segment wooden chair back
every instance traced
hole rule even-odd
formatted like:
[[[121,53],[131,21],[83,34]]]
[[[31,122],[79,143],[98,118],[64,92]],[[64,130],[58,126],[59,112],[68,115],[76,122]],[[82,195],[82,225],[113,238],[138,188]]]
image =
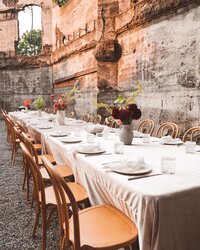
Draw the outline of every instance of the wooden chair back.
[[[76,112],[72,111],[70,112],[68,117],[71,118],[75,118],[75,113]]]
[[[41,202],[44,207],[46,203],[45,196],[44,187],[45,189],[44,181],[37,165],[29,151],[29,150],[24,142],[21,142],[20,144],[20,148],[21,146],[23,156],[30,170],[31,174],[33,178],[34,188],[34,196],[36,204],[39,206],[40,202]],[[39,192],[41,196],[41,199],[39,199]]]
[[[39,165],[39,161],[38,154],[35,148],[34,147],[33,143],[31,142],[27,135],[23,132],[21,133],[23,141],[25,144],[29,152],[35,161],[37,165],[38,167]]]
[[[93,119],[93,123],[96,124],[100,124],[102,119],[101,115],[95,115]]]
[[[26,165],[29,169],[32,176],[33,182],[33,193],[35,202],[36,210],[36,216],[32,235],[35,235],[36,227],[38,224],[39,218],[40,213],[42,217],[42,250],[46,250],[46,229],[47,225],[46,216],[47,212],[46,209],[46,205],[45,186],[44,181],[37,165],[29,151],[26,146],[25,143],[21,142],[20,146],[22,150],[23,157],[26,161]]]
[[[142,121],[139,125],[137,129],[139,132],[146,133],[152,135],[154,130],[155,125],[154,121],[150,119],[145,119],[147,120]]]
[[[89,122],[91,117],[90,114],[87,114],[83,116],[82,119],[83,121],[88,122]]]
[[[70,238],[69,231],[70,233],[69,222],[69,215],[68,213],[66,196],[69,198],[70,204],[73,214],[74,237],[74,244],[73,249],[79,250],[80,248],[80,229],[79,225],[78,208],[77,203],[73,194],[65,181],[61,176],[55,169],[51,163],[46,161],[45,163],[45,167],[49,175],[53,186],[57,204],[59,218],[60,224],[61,238],[60,243],[61,241],[61,249],[69,249],[70,247]]]
[[[169,123],[163,123],[158,129],[156,133],[156,137],[160,137],[168,135],[171,135],[174,139],[175,129],[175,128],[173,124]]]
[[[184,134],[182,139],[184,143],[186,141],[189,136],[189,138],[190,141],[194,141],[194,135],[198,132],[200,132],[200,126],[194,126],[196,127],[189,128]]]

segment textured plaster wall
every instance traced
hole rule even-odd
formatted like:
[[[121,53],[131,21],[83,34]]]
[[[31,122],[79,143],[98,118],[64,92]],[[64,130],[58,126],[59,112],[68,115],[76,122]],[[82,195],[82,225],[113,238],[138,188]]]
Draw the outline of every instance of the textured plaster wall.
[[[111,103],[119,93],[129,94],[135,87],[134,82],[138,80],[142,83],[144,89],[141,95],[136,99],[143,112],[142,119],[151,118],[158,124],[167,121],[175,121],[183,131],[190,126],[199,124],[200,111],[200,45],[200,2],[193,0],[107,0],[69,0],[65,6],[59,7],[50,0],[38,1],[18,0],[16,4],[17,8],[29,4],[37,4],[42,7],[43,39],[43,53],[40,57],[27,59],[16,58],[8,63],[1,53],[0,65],[1,93],[4,102],[7,91],[16,100],[15,104],[11,102],[10,107],[14,109],[27,94],[32,95],[39,93],[47,95],[51,92],[51,88],[55,86],[55,93],[63,93],[78,80],[81,97],[77,99],[73,106],[80,114],[97,112],[92,104],[93,98],[100,102]],[[0,37],[2,37],[1,29],[10,29],[11,35],[8,44],[4,36],[0,42],[0,50],[11,51],[10,56],[14,50],[14,42],[17,38],[16,23],[15,16],[10,20],[1,21],[3,15],[0,11]]]
[[[161,20],[141,28],[128,30],[118,36],[119,43],[121,44],[123,53],[118,65],[118,86],[120,90],[129,89],[134,81],[139,80],[142,84],[144,88],[141,96],[137,99],[143,111],[142,119],[147,118],[152,118],[158,124],[167,121],[173,121],[179,124],[183,131],[190,126],[200,124],[200,50],[199,46],[200,42],[200,7],[188,9],[186,11],[181,10],[177,13],[167,17],[165,20]],[[123,23],[130,20],[129,11],[123,18]],[[118,27],[122,23],[118,20]]]
[[[51,102],[49,96],[52,92],[51,77],[51,67],[39,67],[41,68],[23,69],[5,70],[1,70],[0,75],[0,85],[1,89],[0,92],[0,96],[1,106],[6,108],[8,110],[14,110],[21,105],[23,105],[23,101],[27,98],[31,98],[31,103],[39,96],[43,95],[43,96],[46,101],[47,105]]]

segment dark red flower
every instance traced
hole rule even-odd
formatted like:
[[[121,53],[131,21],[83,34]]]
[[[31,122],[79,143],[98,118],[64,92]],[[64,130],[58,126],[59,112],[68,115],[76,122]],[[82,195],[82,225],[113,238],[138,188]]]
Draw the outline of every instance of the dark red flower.
[[[120,112],[119,108],[113,108],[112,113],[113,118],[116,119],[120,119],[119,116]]]
[[[128,107],[129,110],[133,112],[134,112],[138,109],[136,104],[130,104]]]
[[[130,121],[132,116],[131,111],[127,109],[121,109],[120,111],[119,118],[122,122],[122,123],[126,122],[125,123]]]
[[[140,118],[141,116],[141,110],[139,109],[138,108],[136,104],[130,104],[128,107],[128,108],[132,113],[132,119],[136,119],[136,120]]]

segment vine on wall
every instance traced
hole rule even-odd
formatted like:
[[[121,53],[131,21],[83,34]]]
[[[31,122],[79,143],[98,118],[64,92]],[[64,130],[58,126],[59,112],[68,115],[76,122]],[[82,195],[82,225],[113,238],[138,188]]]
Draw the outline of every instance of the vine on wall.
[[[62,6],[66,4],[68,0],[52,0],[52,1],[61,7]]]

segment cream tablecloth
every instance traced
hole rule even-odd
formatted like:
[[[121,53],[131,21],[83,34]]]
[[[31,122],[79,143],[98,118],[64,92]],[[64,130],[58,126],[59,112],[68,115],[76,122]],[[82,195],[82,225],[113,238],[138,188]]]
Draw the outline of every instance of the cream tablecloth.
[[[89,197],[92,204],[100,204],[107,203],[115,206],[128,215],[136,223],[139,233],[139,242],[141,250],[200,250],[200,199],[200,152],[193,154],[186,154],[184,145],[179,147],[175,146],[160,145],[159,142],[153,142],[149,144],[144,144],[141,139],[134,138],[132,146],[125,146],[125,155],[102,155],[86,157],[82,154],[76,153],[76,148],[79,144],[70,144],[62,143],[60,138],[56,138],[52,137],[47,133],[39,131],[43,134],[43,140],[49,145],[54,156],[58,162],[65,162],[71,164],[77,181],[87,188]],[[174,175],[163,175],[129,181],[127,176],[115,173],[105,168],[104,163],[119,160],[134,159],[139,156],[142,156],[147,164],[152,167],[154,173],[160,172],[161,156],[176,156],[176,171]],[[109,139],[98,138],[100,144],[108,152],[112,153],[114,141],[118,139],[111,134]],[[83,141],[86,141],[86,133],[82,132]]]

